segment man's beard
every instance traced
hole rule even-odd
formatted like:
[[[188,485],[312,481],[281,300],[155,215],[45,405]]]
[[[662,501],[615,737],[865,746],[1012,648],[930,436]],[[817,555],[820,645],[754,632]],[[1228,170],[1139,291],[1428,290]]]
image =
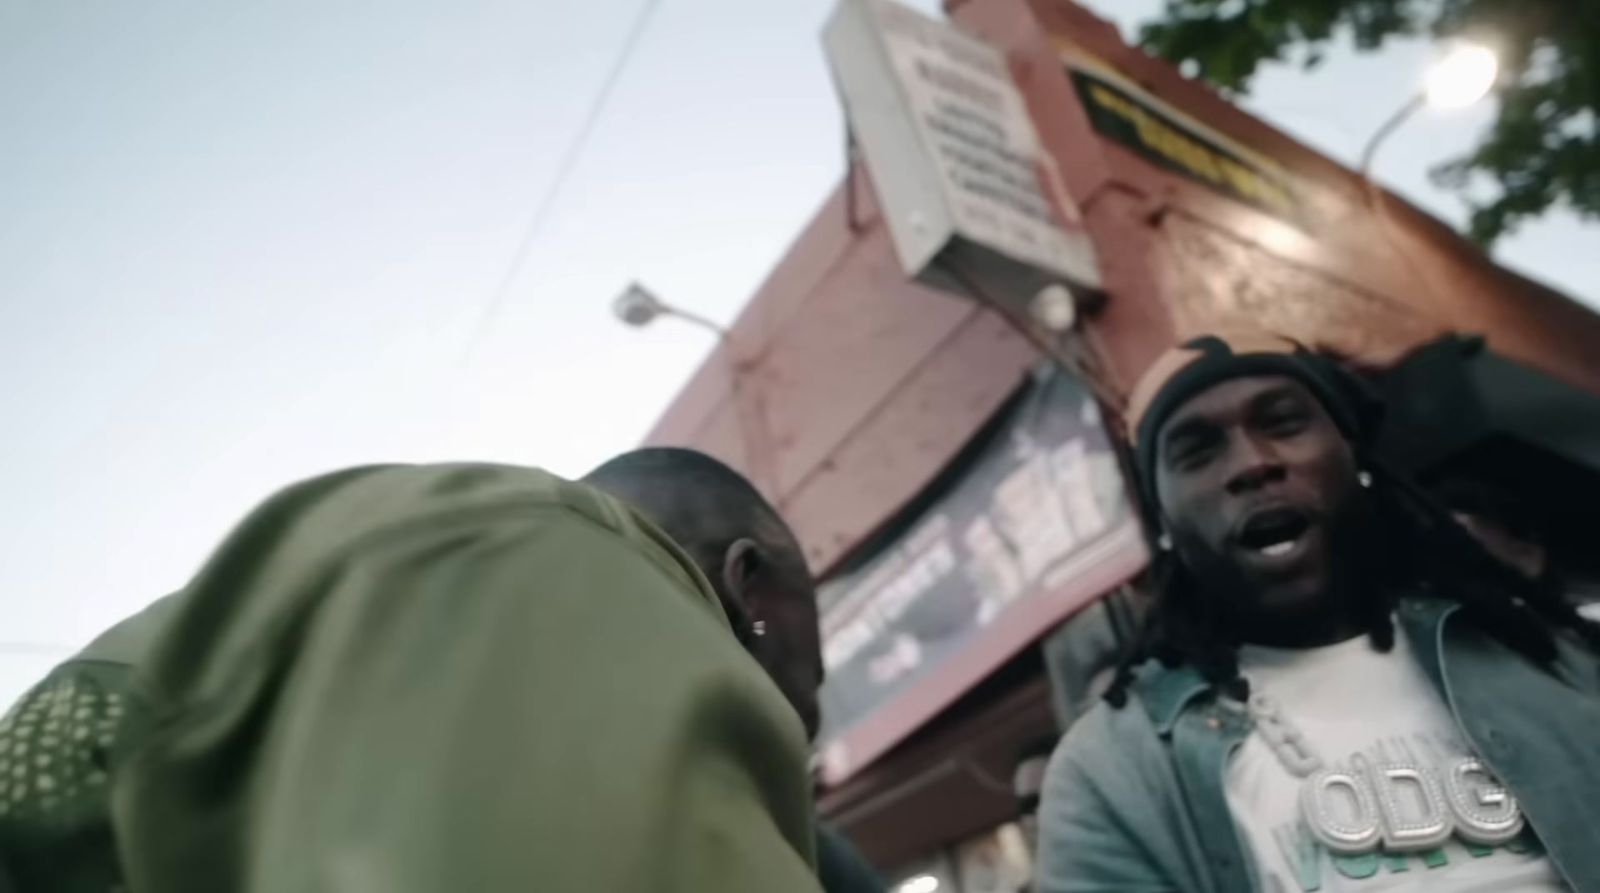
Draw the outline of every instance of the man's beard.
[[[1182,562],[1198,590],[1204,622],[1228,638],[1237,641],[1252,638],[1251,631],[1274,625],[1283,629],[1267,631],[1290,634],[1297,630],[1314,633],[1317,627],[1341,618],[1365,618],[1376,600],[1387,599],[1398,559],[1393,537],[1385,536],[1369,498],[1356,492],[1319,520],[1326,539],[1327,570],[1319,589],[1290,605],[1275,604],[1273,593],[1277,586],[1252,578],[1233,557],[1196,538],[1177,537]]]

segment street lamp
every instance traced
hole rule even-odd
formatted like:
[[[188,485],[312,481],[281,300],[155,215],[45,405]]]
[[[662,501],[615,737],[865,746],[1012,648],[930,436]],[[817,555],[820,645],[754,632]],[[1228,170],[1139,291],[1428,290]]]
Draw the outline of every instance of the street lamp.
[[[1067,287],[1058,283],[1053,283],[1040,290],[1029,303],[1029,311],[1034,321],[1046,328],[1052,334],[1058,336],[1073,328],[1077,320],[1077,300]]]
[[[722,341],[727,342],[729,334],[725,327],[707,318],[671,305],[663,301],[647,288],[636,282],[631,284],[612,301],[613,314],[626,325],[637,328],[643,328],[663,316],[674,317],[712,332]]]
[[[641,284],[633,281],[612,301],[612,312],[617,319],[630,327],[643,328],[662,317],[673,317],[711,332],[717,337],[728,369],[736,418],[743,438],[750,475],[759,488],[773,492],[775,481],[772,463],[773,440],[767,425],[764,397],[746,378],[754,373],[757,358],[737,358],[736,345],[727,328],[708,318],[669,304]]]
[[[1442,109],[1464,108],[1484,98],[1493,87],[1498,76],[1498,58],[1493,51],[1481,45],[1462,41],[1456,43],[1430,67],[1424,79],[1424,87],[1378,128],[1363,150],[1359,168],[1363,177],[1369,177],[1372,163],[1378,149],[1387,137],[1424,105]]]
[[[1493,87],[1498,76],[1498,60],[1495,53],[1486,47],[1470,43],[1460,43],[1434,64],[1427,73],[1424,91],[1427,103],[1435,108],[1456,109],[1472,105],[1486,96]]]
[[[1428,69],[1422,89],[1397,111],[1374,133],[1362,153],[1359,170],[1368,209],[1374,216],[1387,242],[1392,244],[1394,224],[1389,214],[1386,198],[1371,176],[1371,167],[1377,151],[1385,139],[1424,105],[1445,109],[1462,108],[1480,100],[1493,88],[1498,76],[1498,59],[1493,51],[1483,46],[1466,42],[1457,42]],[[1442,292],[1425,264],[1419,264],[1411,252],[1397,251],[1397,256],[1428,292],[1438,295]]]

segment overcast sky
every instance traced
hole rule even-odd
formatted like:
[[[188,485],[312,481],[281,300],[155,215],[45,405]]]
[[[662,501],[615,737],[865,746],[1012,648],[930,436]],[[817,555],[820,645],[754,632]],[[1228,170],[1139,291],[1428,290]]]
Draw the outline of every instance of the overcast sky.
[[[710,345],[707,333],[679,325],[626,331],[609,318],[608,300],[633,277],[712,318],[730,320],[842,173],[842,125],[816,34],[833,0],[663,0],[486,338],[470,338],[632,22],[641,0],[335,3],[292,0],[247,5],[179,0],[0,0],[0,381],[0,415],[6,422],[0,494],[0,702],[110,623],[182,583],[221,535],[254,502],[286,482],[345,465],[388,460],[484,459],[539,464],[569,475],[637,442]],[[1347,161],[1417,77],[1428,48],[1408,45],[1367,59],[1337,52],[1316,76],[1273,71],[1251,100],[1254,109]],[[1459,221],[1459,204],[1427,185],[1426,168],[1469,144],[1487,112],[1419,117],[1391,141],[1377,165],[1379,175],[1437,214]],[[1600,298],[1597,230],[1558,215],[1505,242],[1502,258],[1574,294]],[[1158,3],[1106,1],[1129,24]]]

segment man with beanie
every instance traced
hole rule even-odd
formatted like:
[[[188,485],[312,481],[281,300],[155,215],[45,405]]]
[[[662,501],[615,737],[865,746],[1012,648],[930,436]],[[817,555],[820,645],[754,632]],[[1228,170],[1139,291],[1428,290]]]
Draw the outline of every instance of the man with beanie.
[[[1370,449],[1381,408],[1337,365],[1283,338],[1249,330],[1197,337],[1159,359],[1137,386],[1128,406],[1140,494],[1155,541],[1156,602],[1106,697],[1060,743],[1048,769],[1040,812],[1040,893],[1207,893],[1321,891],[1600,891],[1600,848],[1594,844],[1600,799],[1600,633],[1566,604],[1491,556],[1434,501],[1380,463]]]

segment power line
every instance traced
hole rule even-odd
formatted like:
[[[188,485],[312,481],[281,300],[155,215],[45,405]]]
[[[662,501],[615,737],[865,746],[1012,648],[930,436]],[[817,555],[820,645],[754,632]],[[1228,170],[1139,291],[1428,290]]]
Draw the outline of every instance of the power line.
[[[466,344],[462,358],[463,362],[482,339],[501,310],[561,191],[581,156],[621,76],[632,56],[660,0],[644,0],[633,21],[618,54],[594,98],[582,123],[561,160],[555,174],[538,202],[507,269],[484,308]]]
[[[68,654],[76,650],[74,646],[12,641],[0,641],[0,655],[24,655],[57,656]]]

